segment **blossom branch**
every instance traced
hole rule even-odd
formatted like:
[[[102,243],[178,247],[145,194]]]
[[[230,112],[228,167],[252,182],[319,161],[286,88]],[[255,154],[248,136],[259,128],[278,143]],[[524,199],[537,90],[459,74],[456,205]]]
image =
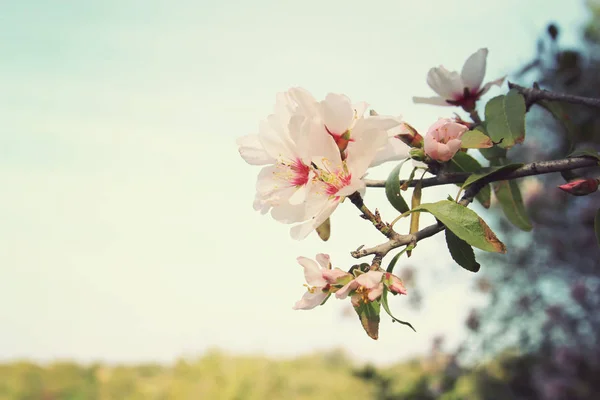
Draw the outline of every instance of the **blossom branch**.
[[[428,226],[411,235],[401,235],[396,233],[397,236],[391,238],[386,242],[371,248],[361,249],[351,252],[352,257],[357,258],[361,258],[370,255],[375,255],[374,262],[378,260],[378,267],[381,263],[383,258],[392,250],[396,248],[411,244],[415,245],[419,241],[431,237],[445,229],[445,226],[439,221],[436,223]],[[459,203],[466,207],[472,202],[474,198],[485,185],[492,180],[483,179],[469,186]]]
[[[571,95],[553,92],[541,89],[535,83],[533,88],[526,88],[508,81],[508,85],[510,89],[515,89],[524,96],[528,105],[530,105],[541,100],[560,101],[600,108],[600,99],[580,96]]]
[[[403,235],[398,233],[387,223],[383,222],[379,213],[377,210],[373,214],[364,203],[361,196],[357,191],[348,197],[353,204],[362,212],[362,217],[372,222],[376,229],[389,239],[390,242],[407,244],[416,243],[416,236],[411,234]],[[360,258],[370,254],[374,254],[373,266],[379,267],[383,258],[392,248],[388,249],[384,245],[379,245],[380,249],[373,251],[370,249],[359,249],[351,253],[353,257]]]
[[[529,176],[565,171],[581,168],[598,166],[598,160],[588,157],[579,156],[575,157],[556,160],[535,162],[526,164],[519,168],[511,171],[497,173],[487,182],[492,182],[504,180],[511,180]],[[442,173],[434,177],[420,180],[421,184],[423,188],[448,184],[456,184],[463,183],[473,173],[463,172],[457,173]],[[367,186],[384,188],[386,180],[365,180]],[[420,181],[418,180],[409,181],[407,186],[413,187]],[[408,180],[400,180],[400,185],[406,184]]]
[[[368,220],[372,222],[376,229],[380,231],[384,235],[389,238],[393,237],[395,233],[391,227],[386,223],[383,222],[379,213],[377,209],[373,214],[364,203],[361,195],[357,192],[356,192],[347,197],[350,199],[350,200],[362,213],[361,217]]]

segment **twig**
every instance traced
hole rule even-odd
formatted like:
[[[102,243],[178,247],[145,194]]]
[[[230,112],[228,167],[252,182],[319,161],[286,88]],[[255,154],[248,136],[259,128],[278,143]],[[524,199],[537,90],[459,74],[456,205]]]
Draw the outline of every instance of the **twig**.
[[[468,111],[469,115],[475,125],[479,125],[483,122],[482,121],[476,109],[474,108]]]
[[[540,100],[560,101],[600,108],[600,99],[565,94],[553,92],[537,88],[538,87],[530,88],[526,88],[508,81],[508,85],[510,89],[514,88],[525,97],[527,104],[532,104]]]
[[[384,235],[392,242],[397,243],[406,243],[404,244],[416,243],[416,239],[415,235],[402,235],[393,230],[393,228],[388,224],[382,221],[378,211],[371,212],[364,203],[362,198],[357,191],[348,197],[353,204],[362,212],[362,217],[368,220]],[[379,267],[384,256],[392,249],[382,248],[378,251],[371,251],[362,249],[363,245],[351,253],[353,257],[358,258],[371,254],[375,255],[372,266],[375,266]]]
[[[516,179],[524,177],[564,171],[588,167],[598,166],[598,160],[590,157],[581,157],[576,157],[547,161],[542,161],[526,164],[519,168],[505,173],[494,174],[494,179],[487,182]],[[431,178],[421,179],[422,187],[428,187],[451,184],[463,183],[473,173],[461,172],[459,173],[443,173]],[[365,180],[367,187],[385,187],[385,180]],[[419,180],[414,180],[407,185],[413,188]],[[407,180],[400,180],[400,185],[404,184]]]
[[[382,259],[392,250],[399,247],[411,244],[415,245],[419,241],[432,236],[444,230],[445,226],[439,221],[437,223],[428,226],[411,235],[405,235],[395,234],[398,236],[390,238],[391,239],[386,242],[371,248],[362,249],[351,252],[352,257],[357,258],[361,258],[370,255],[375,255],[374,261],[378,260],[380,265]],[[459,203],[460,204],[466,207],[486,184],[490,182],[485,179],[483,179],[469,186]]]

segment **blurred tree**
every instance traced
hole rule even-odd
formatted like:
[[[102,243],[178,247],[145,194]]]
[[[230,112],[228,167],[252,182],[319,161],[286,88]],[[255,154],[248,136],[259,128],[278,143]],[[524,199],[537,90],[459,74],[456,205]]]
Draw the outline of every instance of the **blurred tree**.
[[[483,309],[473,311],[466,322],[472,333],[458,352],[462,360],[466,360],[493,355],[506,348],[518,348],[530,369],[522,370],[526,376],[505,377],[514,393],[509,398],[572,399],[596,399],[600,390],[600,382],[593,377],[600,375],[600,314],[596,311],[600,305],[600,249],[593,232],[594,216],[600,205],[600,193],[575,198],[556,188],[573,176],[543,175],[522,182],[520,186],[534,226],[532,233],[520,232],[499,215],[498,224],[510,254],[488,259],[485,275],[478,283],[476,289],[489,295],[489,304]],[[537,53],[532,62],[522,68],[513,79],[525,87],[537,81],[541,88],[556,92],[596,98],[600,97],[600,0],[587,0],[591,16],[583,31],[582,43],[575,49],[565,49],[560,45],[561,29],[552,23],[537,41]],[[600,150],[600,113],[598,109],[566,103],[554,103],[555,111],[563,121],[558,121],[543,107],[532,105],[528,119],[527,142],[511,150],[511,158],[523,162],[564,157],[574,149],[589,148]],[[597,171],[580,171],[576,174],[584,176]],[[516,385],[532,390],[516,390]]]

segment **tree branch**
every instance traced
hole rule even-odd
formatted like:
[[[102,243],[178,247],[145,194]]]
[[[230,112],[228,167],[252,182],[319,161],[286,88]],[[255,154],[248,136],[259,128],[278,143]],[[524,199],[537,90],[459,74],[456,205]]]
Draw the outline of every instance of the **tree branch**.
[[[396,232],[389,224],[382,221],[379,213],[376,209],[375,213],[371,212],[364,203],[362,198],[357,191],[348,197],[350,200],[362,213],[361,217],[370,221],[375,227],[378,230],[389,239],[389,242],[407,244],[416,243],[416,236],[411,234],[403,235]],[[384,256],[394,247],[387,249],[384,244],[382,248],[374,251],[370,249],[363,250],[359,248],[358,250],[351,252],[352,256],[356,258],[360,258],[371,254],[375,255],[372,266],[375,267],[379,267]]]
[[[598,160],[588,157],[579,156],[575,157],[556,160],[534,162],[523,166],[515,170],[502,173],[494,174],[494,178],[487,182],[517,179],[523,177],[565,171],[581,168],[598,166]],[[454,184],[463,183],[473,173],[462,172],[460,173],[443,173],[434,177],[421,180],[423,188],[448,184]],[[365,180],[367,187],[385,187],[385,180]],[[413,188],[419,180],[414,180],[407,185]],[[406,184],[406,180],[400,180],[400,185]]]
[[[411,244],[415,245],[419,241],[435,235],[446,228],[439,220],[437,223],[428,226],[411,235],[404,235],[396,234],[397,236],[391,238],[386,242],[371,248],[361,249],[351,252],[352,257],[357,258],[361,258],[370,255],[375,255],[375,259],[380,265],[383,258],[392,250],[399,247]],[[465,207],[472,202],[474,198],[479,192],[489,181],[483,179],[469,186],[459,203]]]
[[[558,93],[540,89],[536,85],[532,88],[526,88],[516,84],[508,82],[509,89],[517,89],[518,92],[524,96],[528,105],[532,104],[540,100],[560,101],[565,102],[589,106],[592,107],[600,108],[600,99]]]
[[[372,212],[365,205],[359,193],[355,192],[347,198],[362,212],[362,217],[370,221],[389,241],[370,248],[360,248],[350,254],[356,259],[371,255],[375,255],[371,268],[379,268],[384,257],[392,250],[401,246],[414,245],[419,241],[435,235],[445,229],[444,225],[439,221],[412,234],[402,235],[398,233],[387,223],[382,220],[378,211]],[[528,176],[545,174],[555,172],[567,171],[580,168],[599,166],[599,161],[592,157],[580,156],[556,160],[535,162],[526,164],[516,170],[503,171],[487,176],[469,185],[459,203],[464,206],[468,206],[483,187],[491,182],[516,179]],[[473,173],[443,173],[434,177],[420,180],[413,180],[409,185],[414,187],[418,181],[421,181],[423,187],[428,187],[448,184],[463,183]],[[385,181],[366,180],[367,186],[372,187],[385,187]],[[401,185],[407,181],[400,181]]]

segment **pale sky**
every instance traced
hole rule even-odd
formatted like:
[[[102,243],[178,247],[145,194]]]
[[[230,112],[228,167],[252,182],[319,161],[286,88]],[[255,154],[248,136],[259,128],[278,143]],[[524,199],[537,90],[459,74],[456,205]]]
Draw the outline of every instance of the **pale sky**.
[[[465,59],[480,47],[489,47],[487,80],[509,73],[531,59],[537,36],[551,20],[573,29],[586,16],[582,3],[553,0],[449,1],[228,1],[219,2],[126,0],[42,2],[0,0],[0,181],[3,188],[0,203],[0,360],[27,358],[37,360],[68,358],[84,361],[170,361],[179,356],[197,356],[209,348],[274,356],[289,356],[340,346],[359,361],[392,362],[427,350],[432,336],[445,333],[453,344],[459,339],[472,297],[469,293],[473,276],[452,263],[441,235],[420,243],[409,260],[403,259],[398,266],[415,266],[429,289],[421,312],[410,311],[406,297],[393,297],[391,310],[417,327],[418,334],[383,317],[379,341],[367,338],[356,316],[341,317],[349,303],[334,299],[313,311],[294,311],[290,308],[303,293],[303,273],[295,258],[329,252],[335,266],[347,269],[355,262],[348,253],[362,244],[372,246],[385,239],[363,220],[349,202],[341,205],[332,218],[332,239],[324,244],[314,234],[300,243],[288,237],[290,228],[252,210],[257,168],[247,165],[238,155],[235,138],[257,132],[259,121],[272,112],[276,93],[300,85],[321,99],[329,92],[345,93],[355,101],[366,101],[381,114],[401,115],[417,128],[425,129],[440,116],[450,116],[455,109],[412,104],[412,95],[433,96],[425,81],[428,69],[441,64],[459,72]],[[364,200],[391,221],[396,215],[380,189],[372,189]],[[436,201],[457,190],[452,186],[425,193],[425,201]],[[384,178],[393,163],[374,170],[369,177]],[[563,30],[567,44],[578,34]]]

